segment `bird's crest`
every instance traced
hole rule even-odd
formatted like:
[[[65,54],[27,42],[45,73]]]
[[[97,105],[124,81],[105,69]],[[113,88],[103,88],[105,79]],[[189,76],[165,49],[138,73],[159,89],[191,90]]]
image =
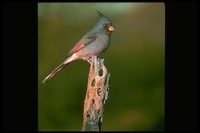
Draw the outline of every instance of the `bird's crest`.
[[[112,23],[105,15],[98,11],[97,10],[98,15],[100,18],[100,19],[96,25],[95,27],[98,27],[103,25],[101,24],[108,23]]]
[[[101,12],[97,11],[98,12],[98,16],[103,17],[104,16]]]

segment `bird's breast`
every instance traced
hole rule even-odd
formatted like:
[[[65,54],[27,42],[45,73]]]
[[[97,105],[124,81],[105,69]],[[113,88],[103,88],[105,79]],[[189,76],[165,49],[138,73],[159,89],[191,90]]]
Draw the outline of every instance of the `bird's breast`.
[[[110,37],[106,35],[102,34],[104,35],[99,35],[95,41],[94,41],[92,45],[91,43],[91,46],[93,50],[93,54],[96,55],[100,54],[102,52],[106,49],[107,49],[107,48],[109,45],[110,41]]]

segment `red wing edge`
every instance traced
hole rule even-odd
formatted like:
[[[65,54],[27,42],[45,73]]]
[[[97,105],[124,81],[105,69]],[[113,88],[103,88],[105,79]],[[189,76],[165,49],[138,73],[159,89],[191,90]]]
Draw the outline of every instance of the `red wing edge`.
[[[92,39],[87,42],[84,44],[84,43],[76,45],[69,53],[68,55],[70,55],[82,49],[88,45],[96,40],[97,36],[91,37]]]

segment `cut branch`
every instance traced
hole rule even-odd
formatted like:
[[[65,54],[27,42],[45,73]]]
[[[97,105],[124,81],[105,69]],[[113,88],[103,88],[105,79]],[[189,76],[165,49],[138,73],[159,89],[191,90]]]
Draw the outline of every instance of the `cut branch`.
[[[95,56],[93,56],[91,60],[91,63],[88,78],[88,82],[85,100],[84,103],[83,122],[82,132],[83,131],[101,131],[101,126],[103,118],[103,114],[105,102],[107,100],[108,96],[110,80],[110,73],[108,73],[107,69],[104,65],[103,60],[104,62],[104,59],[100,59]]]

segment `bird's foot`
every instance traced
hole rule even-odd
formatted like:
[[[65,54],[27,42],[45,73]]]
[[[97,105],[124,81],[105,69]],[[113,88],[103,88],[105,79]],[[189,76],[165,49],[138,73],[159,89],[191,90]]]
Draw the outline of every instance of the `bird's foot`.
[[[89,62],[91,65],[92,63],[92,58],[90,58],[85,61]]]

